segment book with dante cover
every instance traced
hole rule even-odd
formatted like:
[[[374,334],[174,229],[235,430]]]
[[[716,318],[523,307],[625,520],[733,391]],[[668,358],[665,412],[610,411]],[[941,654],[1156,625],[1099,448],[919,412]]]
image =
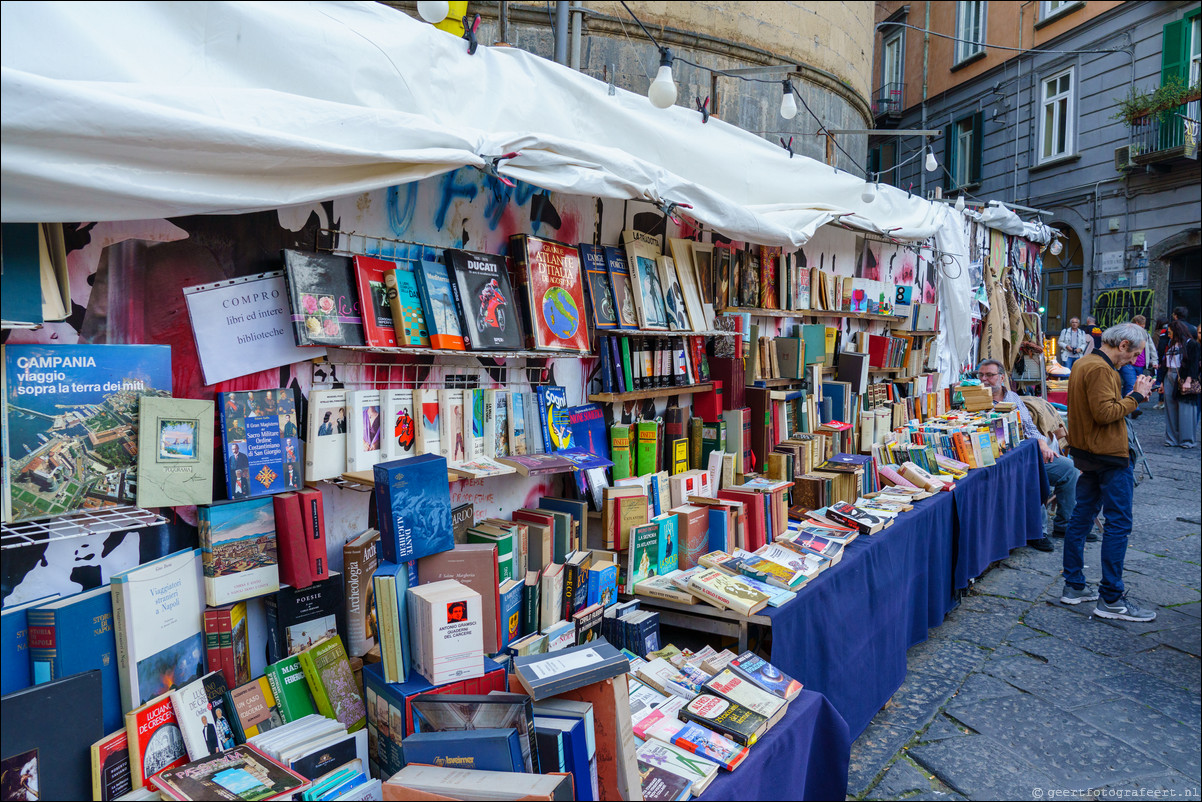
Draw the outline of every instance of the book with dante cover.
[[[429,260],[422,260],[416,263],[417,288],[424,311],[431,344],[434,348],[463,351],[466,346],[459,313],[446,266],[440,262]]]
[[[230,714],[230,721],[237,741],[241,743],[256,735],[284,724],[284,720],[266,676],[260,676],[227,692],[227,710]]]
[[[392,347],[397,345],[397,340],[388,288],[385,278],[387,274],[396,270],[398,266],[395,262],[364,255],[354,255],[354,265],[366,345],[376,347]]]
[[[292,321],[298,345],[362,346],[366,344],[354,266],[351,257],[326,253],[283,250],[283,259],[292,315]]]
[[[347,727],[348,732],[355,732],[366,725],[366,711],[340,637],[335,635],[317,643],[300,653],[299,658],[305,677],[319,712],[327,717],[336,719]]]
[[[417,280],[413,272],[403,267],[398,268],[385,274],[385,280],[388,290],[393,322],[396,332],[397,345],[411,347],[429,347],[431,344],[428,331],[428,326],[419,293]]]
[[[619,328],[626,329],[639,329],[639,323],[634,301],[634,292],[629,267],[623,250],[615,246],[604,246],[606,266],[613,295],[615,311]]]
[[[280,586],[274,505],[270,496],[198,507],[197,513],[203,557],[206,604],[214,607],[278,591]]]
[[[169,769],[153,779],[152,784],[171,799],[184,800],[214,799],[225,800],[258,800],[288,798],[308,787],[309,783],[305,778],[279,764],[249,745],[239,745],[229,751],[218,753],[180,767]]]
[[[213,452],[209,445],[213,442],[214,420],[214,403],[209,401],[148,396],[139,402],[137,504],[144,508],[168,506],[207,504],[212,501]]]
[[[515,260],[526,318],[530,325],[533,346],[538,349],[585,353],[589,352],[589,339],[585,316],[584,288],[579,251],[574,247],[548,239],[520,234],[510,237],[511,252]]]
[[[223,455],[227,498],[236,500],[300,489],[303,484],[301,460],[302,456],[295,388],[268,390],[223,392],[218,395],[221,424]]]
[[[510,285],[508,265],[504,257],[490,254],[448,249],[445,254],[455,302],[461,318],[461,324],[472,350],[520,351],[523,343],[515,296]]]
[[[90,748],[92,775],[92,799],[101,802],[109,802],[133,790],[127,732],[121,729],[95,742]]]
[[[619,324],[607,267],[605,251],[603,247],[582,242],[579,246],[585,278],[585,287],[591,322],[595,330],[617,329]]]

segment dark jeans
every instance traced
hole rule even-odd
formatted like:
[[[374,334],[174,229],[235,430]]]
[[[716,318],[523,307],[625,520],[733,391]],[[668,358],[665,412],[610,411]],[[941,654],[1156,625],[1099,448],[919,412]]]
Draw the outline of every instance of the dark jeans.
[[[1136,379],[1138,375],[1138,369],[1133,365],[1128,364],[1119,369],[1122,382],[1122,394],[1125,398],[1134,388]]]
[[[1100,509],[1106,514],[1101,549],[1101,581],[1099,592],[1104,601],[1112,603],[1122,596],[1125,590],[1122,578],[1123,568],[1129,536],[1132,530],[1132,510],[1134,481],[1131,463],[1124,467],[1095,471],[1082,471],[1076,483],[1076,505],[1066,531],[1063,555],[1063,576],[1066,584],[1083,588],[1085,584],[1083,551],[1086,536],[1092,528]]]
[[[1046,472],[1051,493],[1055,494],[1057,501],[1057,510],[1053,523],[1053,531],[1062,533],[1066,531],[1076,506],[1077,484],[1080,472],[1076,468],[1070,458],[1059,455],[1051,462],[1046,465]]]

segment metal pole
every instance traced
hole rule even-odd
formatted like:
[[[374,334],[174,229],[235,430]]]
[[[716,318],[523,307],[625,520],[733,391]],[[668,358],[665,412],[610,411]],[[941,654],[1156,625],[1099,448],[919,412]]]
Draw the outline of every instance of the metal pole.
[[[558,0],[555,4],[553,32],[554,36],[554,62],[567,65],[568,55],[568,43],[569,25],[568,15],[569,3],[565,0]]]
[[[920,126],[923,130],[928,128],[927,104],[928,90],[928,77],[930,34],[930,22],[931,4],[929,0],[925,4],[925,14],[923,44],[923,74],[922,89],[921,122]],[[924,164],[920,161],[918,170],[920,179],[920,196],[926,198],[926,173]]]
[[[569,66],[573,69],[578,70],[582,69],[582,54],[581,50],[583,9],[582,0],[571,0],[571,14],[570,55]]]
[[[498,34],[500,43],[509,44],[509,21],[507,4],[507,0],[500,0],[498,12]]]

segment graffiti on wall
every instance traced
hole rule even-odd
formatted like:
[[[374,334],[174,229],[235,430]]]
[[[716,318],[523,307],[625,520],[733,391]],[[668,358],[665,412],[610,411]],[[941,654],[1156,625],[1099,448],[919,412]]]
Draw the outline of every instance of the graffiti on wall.
[[[1140,289],[1116,288],[1099,293],[1095,300],[1093,314],[1102,329],[1121,323],[1129,321],[1136,315],[1142,315],[1151,321],[1154,293],[1153,289]]]

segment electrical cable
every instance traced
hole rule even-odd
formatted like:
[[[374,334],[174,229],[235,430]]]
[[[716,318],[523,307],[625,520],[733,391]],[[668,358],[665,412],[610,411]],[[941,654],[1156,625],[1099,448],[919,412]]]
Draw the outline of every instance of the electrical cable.
[[[1103,54],[1121,52],[1127,52],[1131,46],[1103,49],[1087,49],[1069,50],[1013,47],[1001,45],[993,45],[983,42],[965,39],[953,35],[941,33],[905,23],[890,21],[884,21],[874,26],[878,29],[887,26],[891,26],[913,30],[940,38],[949,39],[959,43],[971,44],[979,47],[1032,54]]]

